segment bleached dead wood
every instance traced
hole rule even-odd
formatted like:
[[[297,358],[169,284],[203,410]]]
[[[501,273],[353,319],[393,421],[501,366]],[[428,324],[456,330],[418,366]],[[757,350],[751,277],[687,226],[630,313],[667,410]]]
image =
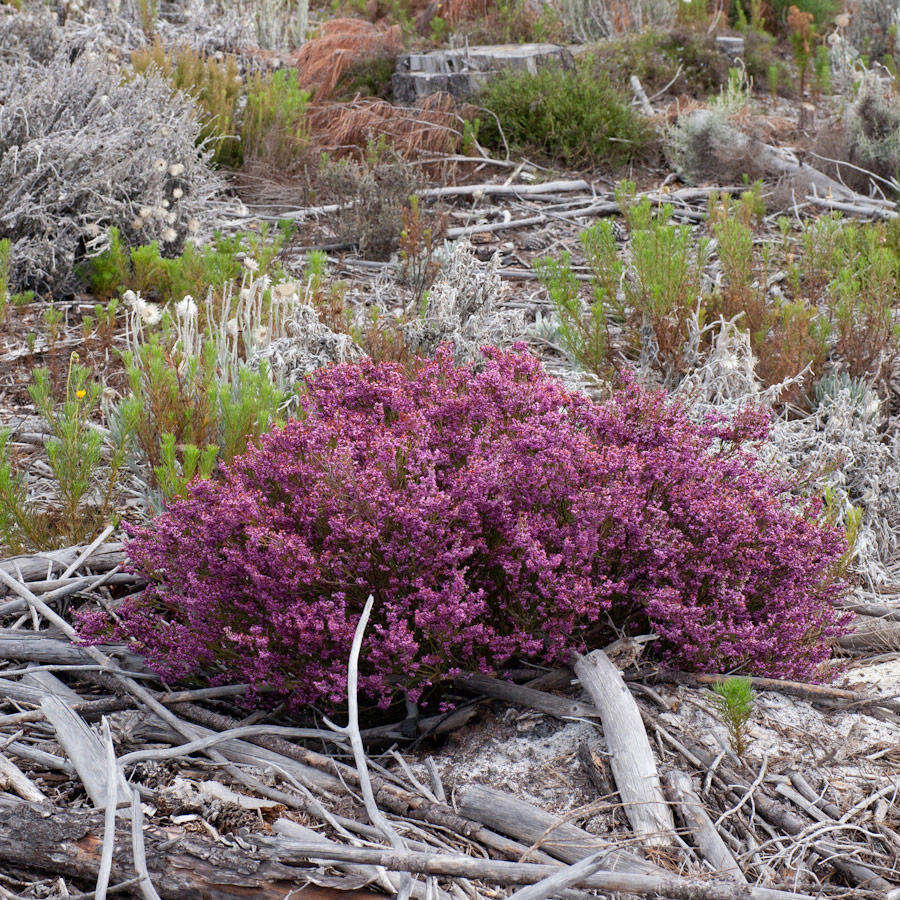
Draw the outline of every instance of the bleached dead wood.
[[[841,636],[836,639],[837,646],[844,650],[855,651],[868,651],[872,650],[884,652],[900,650],[900,623],[889,621],[880,621],[876,619],[866,623],[855,631]]]
[[[728,171],[734,160],[751,159],[758,169],[770,176],[787,179],[794,185],[800,199],[807,200],[826,207],[834,202],[853,205],[873,215],[896,210],[896,204],[859,194],[848,187],[809,165],[798,161],[793,154],[783,149],[755,139],[731,125],[717,120],[715,111],[705,108],[690,113],[690,129],[696,133],[702,133],[705,129],[716,138],[707,142],[709,151],[715,155],[724,171]]]
[[[80,696],[60,680],[50,671],[38,667],[30,666],[28,670],[35,669],[22,676],[20,684],[30,685],[49,693],[62,697],[70,704],[80,702]]]
[[[47,579],[54,575],[63,573],[79,556],[85,548],[81,545],[53,551],[46,551],[33,555],[11,557],[0,561],[0,569],[13,577],[27,582],[42,579]],[[104,572],[126,561],[122,542],[112,542],[98,546],[90,556],[90,567],[95,572]],[[7,593],[9,586],[0,585],[0,593]]]
[[[512,704],[537,710],[559,719],[575,717],[596,717],[599,713],[594,707],[576,700],[559,696],[478,673],[459,676],[453,680],[455,684],[467,690],[505,701]]]
[[[582,179],[575,180],[560,180],[527,184],[523,185],[494,183],[487,183],[471,185],[456,185],[427,189],[419,192],[419,197],[431,199],[464,196],[499,196],[534,195],[568,193],[580,191],[591,191],[591,185]]]
[[[73,764],[95,808],[102,809],[106,808],[108,788],[104,745],[98,736],[63,699],[55,695],[47,695],[41,702],[41,709],[44,715],[53,726],[58,741]],[[118,787],[117,804],[130,804],[130,790],[120,774]]]
[[[47,798],[29,778],[10,760],[0,753],[0,786],[13,792],[27,801],[37,803],[47,802]]]
[[[302,871],[239,849],[184,833],[173,846],[170,832],[152,825],[144,830],[147,868],[158,895],[166,900],[201,900],[214,897],[223,900],[252,897],[262,900],[279,900],[296,895],[306,880]],[[92,882],[99,874],[103,817],[100,813],[19,803],[11,806],[0,806],[0,861],[5,872],[11,868]],[[116,830],[110,881],[116,884],[140,876],[134,866],[129,828],[119,825]],[[318,895],[311,890],[310,900]]]
[[[574,670],[599,712],[609,755],[609,765],[627,816],[635,834],[645,839],[648,844],[657,846],[669,843],[675,829],[672,814],[664,796],[655,760],[637,704],[624,682],[621,674],[601,649],[586,656],[575,655]]]
[[[272,826],[275,833],[287,839],[307,845],[313,844],[328,852],[341,849],[342,845],[336,843],[307,827],[288,819],[280,818]],[[382,867],[348,862],[338,864],[341,869],[349,873],[361,875],[394,893],[401,887],[401,879],[395,874],[387,873]],[[420,900],[426,900],[427,894],[425,885],[415,882],[412,886],[412,896]],[[438,897],[442,900],[449,898],[445,891],[438,890]]]
[[[643,113],[648,116],[652,116],[654,112],[646,93],[639,79],[636,75],[632,74],[629,79],[629,82],[633,93]]]
[[[349,847],[337,849],[325,848],[318,844],[283,841],[276,843],[266,841],[276,859],[286,862],[321,858],[383,866],[390,870],[479,879],[499,884],[534,884],[542,879],[557,875],[566,870],[546,865],[479,859],[463,855]],[[639,895],[654,895],[686,900],[812,900],[811,896],[755,886],[685,878],[660,870],[655,874],[638,874],[625,871],[605,869],[585,876],[577,883],[581,886],[609,893],[618,892]]]
[[[666,782],[672,801],[676,805],[682,819],[689,830],[700,852],[718,874],[736,882],[746,883],[746,879],[736,861],[717,831],[693,787],[690,776],[684,772],[673,770],[666,775]]]
[[[619,849],[603,839],[538,808],[511,794],[479,785],[472,785],[461,790],[457,797],[457,805],[462,815],[510,836],[528,845],[535,845],[552,856],[569,863],[573,863],[593,854],[606,851],[604,867],[611,870],[644,874],[658,874],[661,870],[653,864],[626,850]]]

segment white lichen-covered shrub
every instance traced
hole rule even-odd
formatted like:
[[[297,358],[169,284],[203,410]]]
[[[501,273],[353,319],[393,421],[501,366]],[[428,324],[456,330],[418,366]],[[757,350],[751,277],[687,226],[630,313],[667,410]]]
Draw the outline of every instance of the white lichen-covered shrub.
[[[333,331],[325,324],[321,322],[315,309],[311,305],[300,304],[283,328],[287,334],[261,346],[254,352],[250,360],[252,366],[257,369],[264,361],[276,381],[286,387],[301,383],[310,374],[325,365],[357,361],[364,356],[362,351],[349,335]]]
[[[477,259],[469,242],[463,240],[447,246],[440,270],[428,294],[421,315],[403,323],[403,333],[410,351],[419,355],[431,355],[442,343],[453,343],[455,359],[459,362],[480,359],[480,348],[486,345],[507,346],[522,337],[527,327],[522,310],[503,308],[501,304],[505,295],[505,286],[499,272],[500,264],[497,254],[485,265]]]
[[[199,230],[211,214],[210,200],[220,187],[220,178],[208,167],[206,151],[197,145],[200,129],[193,100],[172,91],[157,75],[129,79],[86,52],[75,57],[57,55],[46,66],[26,58],[0,68],[0,237],[12,240],[11,283],[18,290],[29,288],[58,294],[74,288],[77,263],[100,248],[110,225],[118,228],[130,244],[158,241],[164,252],[177,252],[187,237]]]
[[[852,0],[847,5],[849,23],[846,30],[846,40],[858,53],[862,53],[874,61],[883,61],[890,56],[900,64],[900,4],[895,0]]]
[[[824,378],[816,385],[814,410],[805,416],[783,415],[773,420],[771,432],[760,453],[763,460],[819,496],[830,492],[835,509],[844,519],[853,505],[863,510],[854,548],[853,567],[865,580],[875,584],[895,581],[900,553],[900,429],[896,420],[887,423],[883,404],[867,383],[843,375]],[[774,386],[763,387],[755,372],[756,363],[747,334],[729,323],[723,323],[703,364],[687,374],[675,393],[698,417],[717,411],[730,415],[747,404],[770,405],[777,401],[781,392],[796,381],[796,376]]]

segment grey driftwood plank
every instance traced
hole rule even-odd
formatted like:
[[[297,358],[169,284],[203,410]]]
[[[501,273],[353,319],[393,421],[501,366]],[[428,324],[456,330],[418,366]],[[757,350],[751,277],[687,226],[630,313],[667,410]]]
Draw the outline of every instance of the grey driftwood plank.
[[[107,779],[104,747],[100,738],[71,707],[66,701],[55,695],[47,695],[41,702],[42,712],[53,727],[59,743],[72,763],[95,808],[105,810],[107,797]],[[116,805],[130,804],[131,797],[128,786],[120,773]]]

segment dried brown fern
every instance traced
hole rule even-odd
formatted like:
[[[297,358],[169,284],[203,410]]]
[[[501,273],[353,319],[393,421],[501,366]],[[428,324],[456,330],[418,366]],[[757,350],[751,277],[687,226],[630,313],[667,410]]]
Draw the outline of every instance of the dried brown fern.
[[[401,33],[399,25],[383,28],[361,19],[349,18],[337,18],[324,23],[318,36],[308,41],[290,57],[297,69],[301,86],[310,91],[317,102],[322,102],[332,95],[342,76],[363,61],[399,55],[403,48]]]
[[[448,154],[457,151],[462,140],[466,112],[449,94],[434,94],[424,99],[414,106],[397,106],[382,100],[361,99],[345,104],[316,104],[309,108],[309,120],[314,144],[324,150],[339,155],[367,146],[374,140],[381,141],[406,159],[414,158],[422,154]]]

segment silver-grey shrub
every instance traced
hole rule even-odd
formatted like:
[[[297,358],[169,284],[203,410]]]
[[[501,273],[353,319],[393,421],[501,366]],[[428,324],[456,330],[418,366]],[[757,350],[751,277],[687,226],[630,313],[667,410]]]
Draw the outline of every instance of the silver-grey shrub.
[[[199,126],[192,99],[174,92],[157,75],[124,81],[122,74],[87,51],[74,58],[59,54],[45,65],[23,56],[12,64],[0,64],[0,237],[12,240],[11,285],[17,290],[29,289],[57,293],[70,291],[75,285],[77,263],[101,247],[110,226],[118,227],[129,243],[139,244],[157,240],[163,252],[177,252],[190,233],[200,230],[212,212],[210,201],[221,185],[219,177],[208,167],[208,152],[198,146]]]

